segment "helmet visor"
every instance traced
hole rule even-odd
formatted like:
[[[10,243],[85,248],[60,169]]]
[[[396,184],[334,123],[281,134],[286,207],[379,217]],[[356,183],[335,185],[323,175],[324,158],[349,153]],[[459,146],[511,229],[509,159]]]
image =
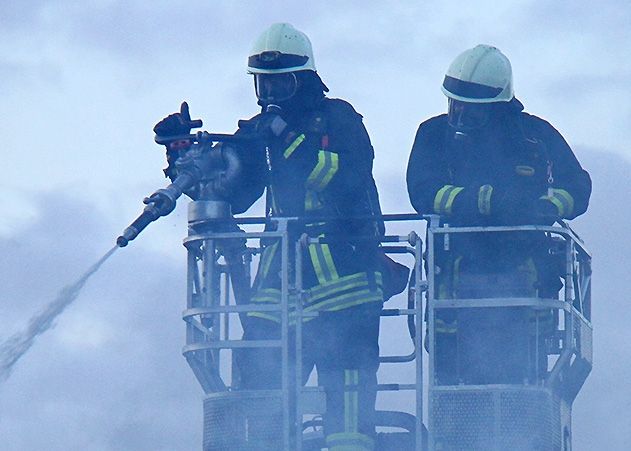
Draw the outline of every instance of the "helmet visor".
[[[474,130],[481,129],[489,123],[492,113],[495,109],[495,104],[473,103],[464,102],[452,99],[449,99],[448,116],[448,124],[457,131],[464,132],[469,132]]]
[[[284,69],[297,67],[301,67],[307,64],[309,57],[305,55],[286,54],[278,51],[265,51],[261,53],[249,56],[248,61],[248,67],[255,69]]]
[[[298,85],[297,79],[295,73],[291,72],[285,73],[273,73],[269,74],[265,73],[258,73],[254,74],[255,89],[257,97],[260,101],[267,103],[280,102],[287,100],[295,95],[297,91]]]

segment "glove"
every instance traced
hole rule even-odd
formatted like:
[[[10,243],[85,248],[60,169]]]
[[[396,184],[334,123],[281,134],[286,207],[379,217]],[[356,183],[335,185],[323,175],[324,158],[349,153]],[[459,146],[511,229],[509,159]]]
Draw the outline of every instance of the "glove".
[[[556,221],[560,219],[559,212],[557,206],[549,200],[545,198],[539,198],[534,205],[534,212],[537,222],[542,222],[548,224],[552,224]]]
[[[267,111],[259,115],[255,128],[255,132],[265,137],[274,137],[278,138],[284,136],[288,123],[279,115],[280,108],[277,108],[272,111]]]
[[[187,102],[183,102],[179,113],[173,113],[164,118],[155,125],[153,129],[156,135],[163,137],[189,134],[191,129],[191,119]]]
[[[491,215],[498,218],[507,225],[526,224],[534,220],[535,212],[535,207],[533,199],[521,190],[511,189],[513,190],[503,190],[494,187],[491,197]]]
[[[147,205],[153,205],[160,216],[165,216],[175,209],[176,202],[174,198],[173,198],[167,194],[166,190],[158,190],[150,196],[143,199],[143,203]]]

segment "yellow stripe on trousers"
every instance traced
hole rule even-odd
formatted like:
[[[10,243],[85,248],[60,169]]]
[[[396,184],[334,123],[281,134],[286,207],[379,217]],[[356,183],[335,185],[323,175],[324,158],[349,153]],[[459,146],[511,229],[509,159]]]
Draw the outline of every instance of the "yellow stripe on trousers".
[[[314,244],[310,244],[308,248],[315,273],[320,284],[330,282],[340,278],[339,276],[332,257],[329,245],[325,243],[316,243]]]

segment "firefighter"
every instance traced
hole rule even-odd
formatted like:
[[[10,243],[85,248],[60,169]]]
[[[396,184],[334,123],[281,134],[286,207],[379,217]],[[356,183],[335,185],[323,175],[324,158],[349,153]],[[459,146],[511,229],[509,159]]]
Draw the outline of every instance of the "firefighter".
[[[372,175],[373,149],[360,114],[346,101],[326,97],[327,88],[316,71],[311,43],[305,34],[286,23],[277,23],[268,28],[255,42],[248,59],[248,72],[253,75],[255,92],[262,112],[248,120],[239,122],[238,134],[256,134],[261,137],[258,144],[238,148],[245,173],[230,198],[234,214],[244,212],[265,192],[267,217],[294,217],[302,219],[290,225],[290,235],[297,240],[305,233],[312,238],[320,238],[320,243],[310,244],[304,253],[302,279],[306,294],[303,311],[319,315],[304,318],[303,335],[303,376],[307,377],[315,365],[319,383],[325,390],[327,405],[324,428],[328,450],[374,450],[374,417],[379,349],[378,342],[380,313],[384,299],[379,240],[384,231],[382,220],[370,218],[381,214],[376,186]],[[237,356],[242,389],[280,388],[280,351],[276,349],[246,349]],[[270,240],[265,244],[252,291],[251,303],[263,305],[281,302],[281,249],[278,241]],[[280,339],[280,317],[278,312],[249,312],[244,324],[244,340]],[[176,124],[187,123],[176,114],[157,125],[156,133],[164,135],[189,132],[178,128]],[[259,449],[280,449],[280,445],[261,430],[262,442]],[[265,229],[274,231],[275,223],[271,220]],[[295,311],[291,310],[290,321],[295,325]]]
[[[442,90],[448,99],[448,112],[425,121],[418,128],[407,168],[407,186],[411,203],[420,214],[439,214],[441,223],[453,226],[509,226],[535,224],[549,225],[560,219],[573,219],[586,211],[591,190],[591,180],[560,133],[547,121],[523,111],[523,105],[514,95],[511,65],[506,56],[493,46],[479,45],[460,54],[451,64],[444,78]],[[556,297],[560,286],[559,277],[548,256],[549,243],[543,233],[450,234],[450,246],[437,245],[436,263],[439,273],[435,290],[437,298],[528,297]],[[524,354],[513,352],[518,347],[523,350],[523,334],[515,332],[530,327],[522,312],[505,312],[505,317],[495,309],[469,309],[469,313],[455,314],[443,310],[436,317],[436,367],[440,380],[445,384],[502,382],[515,383],[533,379],[532,369],[522,368]],[[500,326],[509,320],[514,322],[511,337],[502,335]],[[501,346],[506,343],[504,352],[493,352],[488,346]],[[466,352],[474,346],[478,352]]]

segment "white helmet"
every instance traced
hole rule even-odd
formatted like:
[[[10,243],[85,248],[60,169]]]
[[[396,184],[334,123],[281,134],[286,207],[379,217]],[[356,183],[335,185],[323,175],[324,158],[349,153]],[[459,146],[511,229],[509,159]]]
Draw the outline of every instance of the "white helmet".
[[[255,42],[248,58],[248,73],[255,74],[265,74],[282,73],[306,70],[316,71],[311,43],[308,37],[288,23],[275,23],[263,32]]]
[[[442,87],[443,93],[451,99],[469,103],[483,103],[508,102],[512,100],[514,96],[511,64],[507,57],[496,47],[480,44],[473,48],[465,51],[456,57],[449,67],[445,76]]]

